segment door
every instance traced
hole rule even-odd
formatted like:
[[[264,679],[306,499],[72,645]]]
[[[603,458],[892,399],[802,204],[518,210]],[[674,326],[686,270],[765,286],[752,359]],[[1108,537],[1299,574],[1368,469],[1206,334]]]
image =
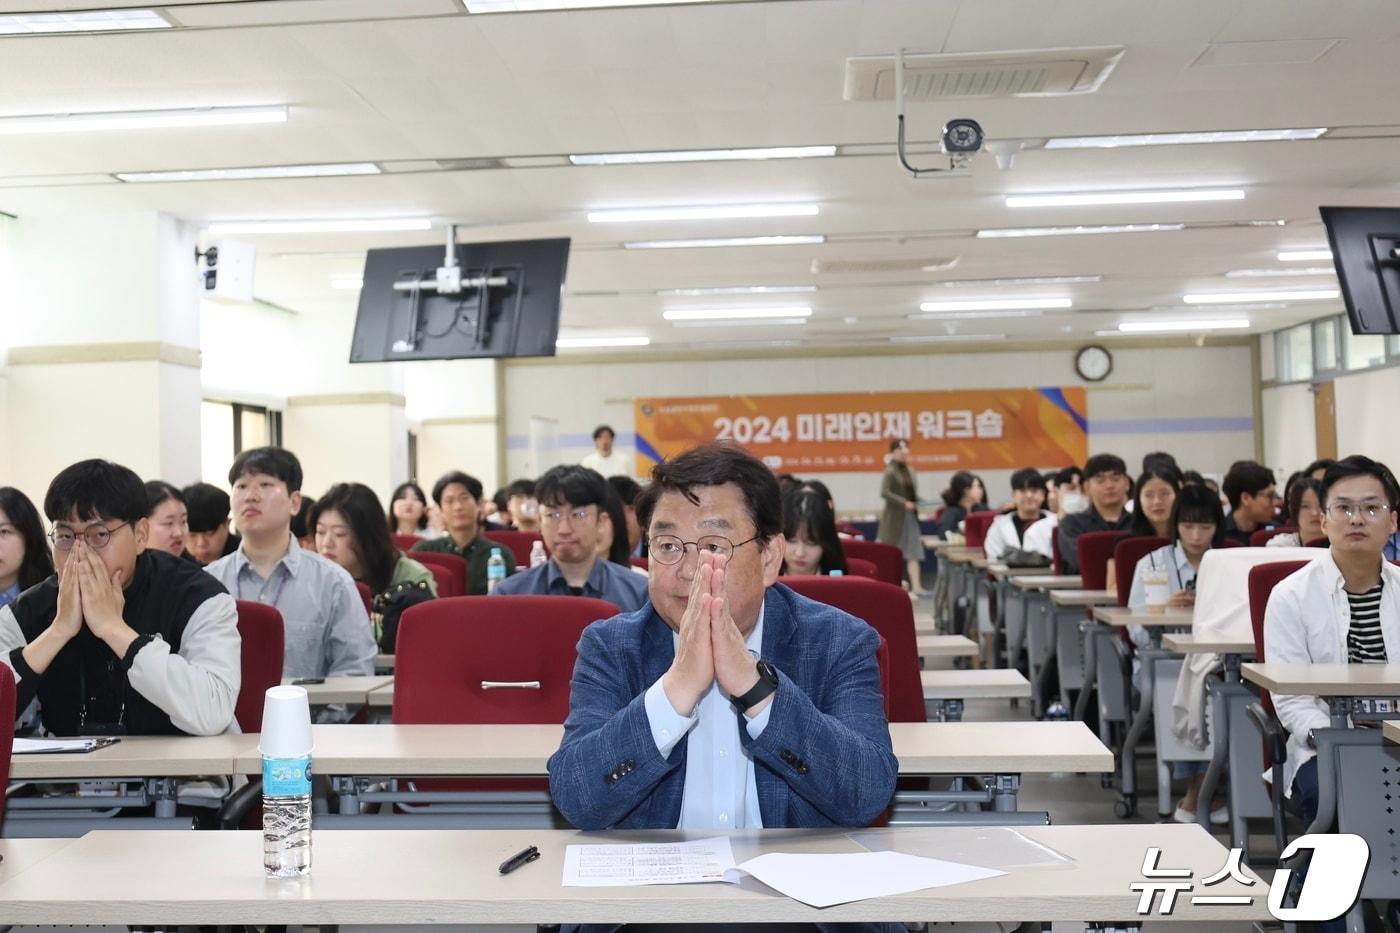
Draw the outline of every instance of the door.
[[[1313,388],[1315,413],[1316,457],[1320,458],[1337,459],[1337,444],[1334,384],[1331,380],[1314,384]]]

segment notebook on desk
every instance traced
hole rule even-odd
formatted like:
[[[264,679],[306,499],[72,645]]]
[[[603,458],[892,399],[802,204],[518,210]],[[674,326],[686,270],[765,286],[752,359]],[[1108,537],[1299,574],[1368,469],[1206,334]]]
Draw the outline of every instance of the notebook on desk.
[[[13,740],[13,754],[39,754],[86,753],[115,744],[121,740],[117,737],[75,738],[71,739],[53,738],[17,738]]]

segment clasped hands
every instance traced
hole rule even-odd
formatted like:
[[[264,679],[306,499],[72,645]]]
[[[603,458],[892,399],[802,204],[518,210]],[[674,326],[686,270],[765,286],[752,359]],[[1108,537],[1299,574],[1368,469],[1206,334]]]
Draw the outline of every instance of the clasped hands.
[[[123,620],[124,600],[122,570],[109,573],[99,554],[80,537],[74,543],[59,577],[59,592],[55,617],[52,625],[65,641],[76,636],[85,624],[99,639],[107,642],[120,657],[137,635]]]
[[[715,681],[727,695],[738,696],[748,692],[758,681],[757,663],[746,646],[746,640],[731,615],[725,591],[725,556],[700,552],[686,608],[681,620],[675,660],[662,679],[663,688],[673,708],[682,715],[689,717]],[[751,719],[771,701],[771,696],[746,712]]]

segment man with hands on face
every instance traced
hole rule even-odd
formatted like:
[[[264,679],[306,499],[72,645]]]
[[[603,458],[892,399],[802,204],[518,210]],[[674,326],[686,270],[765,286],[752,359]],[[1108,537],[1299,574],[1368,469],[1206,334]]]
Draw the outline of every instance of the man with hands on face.
[[[222,586],[193,563],[147,548],[146,488],[133,471],[114,463],[90,459],[70,466],[53,479],[43,507],[51,524],[57,575],[25,592],[16,602],[0,611],[0,654],[17,676],[17,708],[24,708],[37,694],[45,727],[55,735],[106,734],[218,734],[230,728],[241,679],[240,644],[235,603]]]

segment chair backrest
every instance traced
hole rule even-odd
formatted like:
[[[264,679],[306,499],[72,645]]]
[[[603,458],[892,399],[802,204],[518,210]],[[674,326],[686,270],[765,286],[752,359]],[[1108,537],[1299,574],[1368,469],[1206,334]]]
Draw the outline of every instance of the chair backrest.
[[[451,595],[464,596],[468,594],[468,573],[466,560],[454,554],[439,552],[420,551],[412,553],[411,557],[428,568],[438,581],[438,593],[440,597]],[[444,590],[441,578],[434,568],[442,568],[449,572],[452,579],[448,590]]]
[[[875,566],[879,580],[895,586],[901,586],[904,572],[904,564],[902,552],[898,547],[876,541],[863,541],[849,540],[842,542],[843,551],[848,559],[853,557],[868,561]]]
[[[1274,537],[1286,534],[1297,534],[1297,529],[1291,526],[1282,526],[1277,528],[1257,530],[1250,535],[1249,546],[1254,547],[1261,547],[1266,546],[1268,541]]]
[[[1282,561],[1273,563],[1258,564],[1250,568],[1248,580],[1249,606],[1255,646],[1256,660],[1261,663],[1266,661],[1263,630],[1267,604],[1273,588],[1282,580],[1307,565],[1308,561]]]
[[[424,565],[433,575],[439,597],[467,596],[465,574],[460,575],[456,573],[455,569],[438,563],[429,563]]]
[[[592,622],[618,615],[620,609],[607,601],[571,596],[468,596],[433,600],[408,608],[403,614],[397,636],[393,723],[563,723],[569,710],[570,683],[581,633]]]
[[[1058,576],[1063,574],[1062,556],[1058,544],[1060,530],[1058,524],[1051,531],[1051,540],[1052,562],[1051,566],[1052,574]]]
[[[238,618],[238,628],[241,640],[241,685],[235,708],[235,717],[243,733],[259,733],[261,729],[264,701],[266,690],[281,683],[283,673],[285,636],[283,619],[277,608],[257,602],[241,600],[236,602]]]
[[[1130,537],[1118,541],[1113,552],[1115,568],[1115,582],[1118,605],[1123,608],[1127,606],[1135,569],[1140,560],[1149,553],[1171,543],[1170,539],[1159,537]]]
[[[880,580],[879,570],[873,562],[867,559],[852,557],[848,555],[846,559],[848,575],[861,577],[876,580]]]
[[[864,536],[860,529],[855,525],[848,521],[839,521],[834,524],[838,533],[848,535],[854,539],[863,540]]]
[[[417,535],[413,535],[397,533],[391,533],[391,539],[395,548],[405,552],[410,551],[422,538]]]
[[[1330,548],[1330,541],[1325,535],[1316,539],[1303,543],[1303,546],[1315,548]]]
[[[988,529],[994,520],[998,517],[998,513],[990,510],[969,512],[964,519],[964,527],[965,543],[967,547],[983,547]]]
[[[365,583],[361,581],[355,581],[356,588],[364,605],[367,614],[372,613],[373,593],[369,586]]]
[[[642,570],[649,570],[649,559],[645,557],[634,557],[629,558],[631,565]]]
[[[490,541],[509,548],[514,555],[517,567],[526,568],[530,567],[530,555],[534,541],[543,541],[542,535],[536,532],[528,532],[512,530],[493,530],[484,532],[484,536]]]
[[[1105,590],[1107,585],[1107,562],[1119,540],[1128,536],[1126,531],[1106,531],[1104,532],[1088,532],[1080,535],[1076,541],[1076,551],[1083,590]]]
[[[6,665],[0,664],[0,788],[7,787],[13,748],[14,726],[17,715],[16,707],[16,687],[12,670]],[[0,795],[0,825],[3,825],[5,801],[4,795]]]
[[[904,589],[886,583],[855,577],[800,576],[779,578],[779,582],[784,583],[799,594],[834,607],[865,621],[887,642],[889,655],[890,722],[926,722],[912,602]]]
[[[885,638],[880,635],[877,650],[877,661],[884,704],[884,714],[888,722],[891,710],[891,695],[889,681],[889,671],[890,661],[888,644]]]

